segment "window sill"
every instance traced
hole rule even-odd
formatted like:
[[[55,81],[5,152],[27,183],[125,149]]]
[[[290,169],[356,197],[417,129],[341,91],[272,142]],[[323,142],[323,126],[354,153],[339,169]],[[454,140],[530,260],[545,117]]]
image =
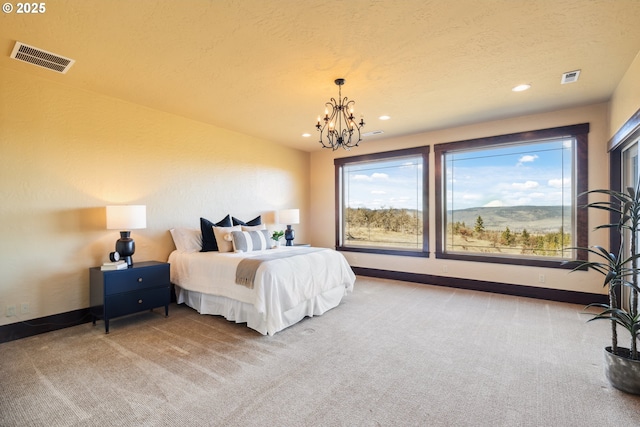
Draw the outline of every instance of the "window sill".
[[[422,257],[429,258],[429,252],[425,251],[416,251],[397,249],[370,248],[358,247],[353,247],[337,246],[336,251],[367,253],[387,255],[402,256],[418,257]]]
[[[550,259],[536,258],[519,258],[503,256],[470,255],[455,253],[448,253],[436,252],[436,259],[445,259],[487,263],[492,263],[535,267],[556,268],[572,270],[578,266],[580,262],[573,260]]]

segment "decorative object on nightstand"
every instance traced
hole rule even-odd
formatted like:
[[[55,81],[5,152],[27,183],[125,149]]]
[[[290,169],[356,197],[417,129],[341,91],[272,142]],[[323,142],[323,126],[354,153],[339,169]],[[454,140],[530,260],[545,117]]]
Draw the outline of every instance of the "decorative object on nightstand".
[[[145,262],[139,262],[130,268],[122,270],[102,270],[102,266],[90,268],[90,309],[94,326],[98,318],[104,319],[105,325],[105,333],[109,333],[109,320],[113,318],[163,306],[165,307],[165,317],[168,316],[168,309],[171,297],[170,288],[170,264],[164,262],[149,261]]]
[[[280,230],[274,230],[272,234],[271,239],[274,240],[275,243],[273,247],[279,247],[280,245],[280,240],[284,235],[284,231]]]
[[[294,231],[291,227],[292,224],[299,224],[299,209],[288,209],[279,211],[279,224],[286,224],[287,228],[284,235],[286,242],[286,246],[292,246],[295,235]]]
[[[111,229],[120,230],[120,239],[116,241],[115,247],[116,253],[110,253],[112,261],[114,256],[117,252],[118,256],[125,261],[130,268],[133,265],[132,256],[135,252],[135,242],[130,236],[130,230],[135,229],[142,229],[146,228],[146,205],[116,205],[116,206],[106,206],[106,217],[107,229]]]
[[[119,261],[114,261],[106,262],[101,266],[101,270],[104,271],[118,270],[127,269],[128,267],[126,261],[122,260],[117,260]],[[119,252],[115,252],[116,254]]]

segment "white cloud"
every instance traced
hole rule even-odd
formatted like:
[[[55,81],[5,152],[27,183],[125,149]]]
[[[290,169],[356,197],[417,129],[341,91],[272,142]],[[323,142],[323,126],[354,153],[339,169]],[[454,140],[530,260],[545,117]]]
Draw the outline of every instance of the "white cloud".
[[[374,173],[371,175],[371,179],[376,179],[385,180],[389,179],[389,178],[388,174],[382,173]]]
[[[352,177],[351,176],[351,180],[356,181],[360,181],[371,182],[374,180],[387,180],[389,179],[389,175],[384,173],[372,173],[371,175],[359,174]]]
[[[494,200],[484,205],[483,207],[500,207],[504,206],[504,203],[502,201],[498,200]]]
[[[375,194],[378,195],[387,194],[386,191],[380,190],[373,190],[369,193],[371,194]]]
[[[389,199],[389,202],[393,205],[394,203],[398,203],[405,204],[405,203],[413,200],[412,198],[408,197],[393,197]]]
[[[565,178],[563,179],[552,179],[548,180],[548,186],[554,188],[562,188],[563,186],[567,186],[571,183],[569,178]]]
[[[536,155],[522,155],[518,161],[517,166],[520,166],[525,163],[530,163],[535,161],[539,157]]]
[[[528,190],[536,188],[539,186],[539,183],[535,181],[527,181],[523,183],[512,183],[511,185],[514,189],[521,190]]]

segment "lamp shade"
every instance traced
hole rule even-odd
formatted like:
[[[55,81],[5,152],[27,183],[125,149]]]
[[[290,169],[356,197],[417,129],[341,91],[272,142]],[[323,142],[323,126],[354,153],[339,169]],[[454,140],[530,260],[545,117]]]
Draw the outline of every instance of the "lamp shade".
[[[117,205],[115,206],[106,206],[106,219],[107,229],[123,230],[142,229],[146,228],[146,205]]]
[[[300,220],[299,209],[287,209],[279,211],[279,223],[287,225],[295,224],[299,224]]]

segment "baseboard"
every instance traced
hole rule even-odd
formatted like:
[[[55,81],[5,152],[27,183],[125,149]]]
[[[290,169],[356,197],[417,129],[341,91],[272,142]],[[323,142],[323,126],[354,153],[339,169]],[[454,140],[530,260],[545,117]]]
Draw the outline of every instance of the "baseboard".
[[[91,316],[88,308],[77,310],[25,321],[21,321],[16,323],[0,326],[0,343],[7,342],[40,334],[81,324],[91,321]]]
[[[357,267],[352,267],[355,274],[363,276],[405,281],[409,282],[488,292],[586,305],[592,303],[607,303],[607,295],[519,285],[431,275]],[[52,331],[82,324],[91,321],[91,315],[88,307],[72,311],[6,325],[0,326],[0,343],[7,342]],[[172,287],[172,301],[175,302],[175,294]]]
[[[358,267],[352,267],[355,274],[364,276],[397,280],[423,284],[456,288],[525,297],[585,305],[593,303],[608,303],[607,295],[573,291],[563,290],[485,281],[413,273]]]
[[[7,342],[56,330],[74,326],[91,321],[91,316],[89,308],[85,308],[64,313],[57,314],[36,319],[32,319],[6,325],[0,326],[0,343]],[[171,284],[171,302],[175,304],[176,300],[175,288],[173,284]]]

